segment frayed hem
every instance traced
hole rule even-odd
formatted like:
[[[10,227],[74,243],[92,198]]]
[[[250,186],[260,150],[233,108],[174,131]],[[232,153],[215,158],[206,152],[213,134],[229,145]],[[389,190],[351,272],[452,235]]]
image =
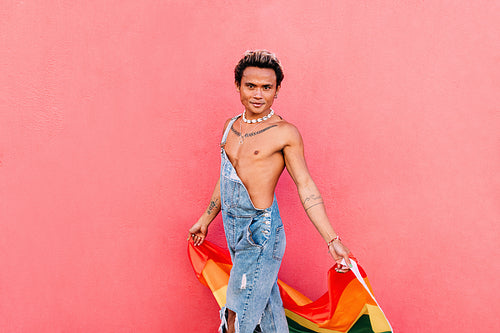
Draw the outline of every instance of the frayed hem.
[[[227,308],[228,307],[223,307],[220,311],[220,315],[221,323],[219,327],[218,333],[226,333],[228,328],[227,319],[227,313],[226,315],[227,310],[231,310],[235,313],[235,318],[234,323],[235,333],[240,333],[239,326],[238,316],[237,312],[232,310]]]

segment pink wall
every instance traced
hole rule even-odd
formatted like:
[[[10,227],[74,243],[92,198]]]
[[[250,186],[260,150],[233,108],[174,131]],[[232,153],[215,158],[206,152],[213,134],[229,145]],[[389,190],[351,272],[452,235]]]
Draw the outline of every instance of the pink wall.
[[[218,142],[224,119],[242,111],[232,81],[232,67],[246,49],[269,48],[280,56],[285,68],[285,80],[275,109],[302,130],[309,167],[324,196],[334,225],[367,270],[379,300],[397,332],[472,332],[494,331],[500,295],[498,275],[499,202],[498,171],[499,4],[492,1],[292,1],[144,1],[91,1],[1,1],[0,10],[0,332],[215,332],[218,309],[208,290],[196,281],[186,255],[186,231],[205,208],[218,173]],[[331,263],[324,244],[302,210],[292,181],[284,174],[277,191],[288,235],[287,249],[280,278],[315,298],[325,290],[326,272]],[[211,228],[209,239],[218,244],[225,244],[219,218]]]

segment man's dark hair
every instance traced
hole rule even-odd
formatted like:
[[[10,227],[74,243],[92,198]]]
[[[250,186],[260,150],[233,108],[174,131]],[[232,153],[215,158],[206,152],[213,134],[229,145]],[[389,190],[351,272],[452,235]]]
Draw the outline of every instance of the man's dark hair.
[[[242,76],[245,68],[249,67],[268,68],[273,69],[276,75],[277,83],[277,87],[279,87],[284,77],[283,70],[279,61],[276,55],[266,50],[254,50],[252,51],[246,51],[241,59],[236,66],[234,71],[235,75],[235,82],[238,87],[240,87]]]

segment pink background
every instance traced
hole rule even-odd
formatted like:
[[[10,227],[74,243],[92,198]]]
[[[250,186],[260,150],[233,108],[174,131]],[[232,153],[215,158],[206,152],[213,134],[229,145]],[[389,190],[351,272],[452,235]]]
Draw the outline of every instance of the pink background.
[[[233,67],[246,49],[267,48],[279,54],[285,69],[285,80],[274,109],[302,131],[309,168],[323,195],[333,224],[367,271],[379,301],[397,332],[480,332],[497,330],[499,298],[499,109],[499,2],[492,1],[133,1],[4,1],[0,6],[0,332],[214,332],[218,324],[218,308],[209,291],[196,280],[186,254],[187,230],[205,209],[218,174],[220,133],[225,119],[242,111],[233,83]],[[314,299],[326,290],[326,271],[332,264],[323,242],[301,208],[293,181],[285,173],[276,189],[289,241],[279,277]],[[219,217],[211,227],[208,239],[222,246],[225,242]]]

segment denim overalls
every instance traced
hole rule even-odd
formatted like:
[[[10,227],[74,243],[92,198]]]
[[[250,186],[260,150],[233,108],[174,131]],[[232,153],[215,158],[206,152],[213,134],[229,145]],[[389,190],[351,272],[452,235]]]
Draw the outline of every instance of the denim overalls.
[[[218,332],[224,333],[227,326],[226,317],[226,308],[236,312],[235,328],[238,333],[252,333],[259,324],[262,332],[267,333],[285,333],[289,332],[277,281],[277,276],[285,249],[286,242],[284,230],[275,195],[271,207],[264,209],[258,209],[254,207],[247,190],[237,174],[224,149],[225,144],[230,128],[239,116],[232,118],[225,131],[221,143],[221,172],[220,176],[221,210],[226,239],[233,264],[230,275],[226,298],[226,304],[221,311],[221,324]]]

